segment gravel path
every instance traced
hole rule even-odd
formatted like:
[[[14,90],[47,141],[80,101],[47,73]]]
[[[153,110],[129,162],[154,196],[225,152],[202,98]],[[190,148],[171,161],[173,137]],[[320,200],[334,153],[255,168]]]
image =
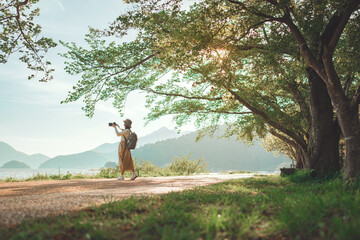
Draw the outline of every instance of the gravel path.
[[[192,176],[170,177],[153,177],[139,178],[134,181],[119,181],[115,179],[88,179],[70,180],[48,181],[12,182],[6,183],[0,181],[0,225],[13,225],[18,224],[25,219],[30,218],[44,217],[50,215],[56,215],[79,210],[92,205],[97,205],[112,200],[116,200],[126,198],[132,196],[136,196],[167,193],[215,183],[230,179],[243,178],[251,177],[255,174],[233,174],[231,175],[206,175]]]

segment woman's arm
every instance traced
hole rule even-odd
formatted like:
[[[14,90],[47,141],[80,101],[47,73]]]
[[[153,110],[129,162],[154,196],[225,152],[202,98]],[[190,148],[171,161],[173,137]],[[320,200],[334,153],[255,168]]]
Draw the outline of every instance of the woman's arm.
[[[117,127],[118,127],[120,126],[116,125],[114,126],[113,126],[115,130],[116,135],[119,136],[124,136],[124,132],[125,133],[123,129],[119,129],[122,131],[120,133],[117,129]]]

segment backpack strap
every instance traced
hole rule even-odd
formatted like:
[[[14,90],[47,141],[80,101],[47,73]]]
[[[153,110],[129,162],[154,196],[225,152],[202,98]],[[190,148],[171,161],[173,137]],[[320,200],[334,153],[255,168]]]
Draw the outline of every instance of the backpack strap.
[[[128,142],[125,136],[123,136],[125,140],[125,148],[123,149],[128,148],[127,143],[128,145]],[[130,131],[130,135],[132,133],[130,129],[127,129]]]

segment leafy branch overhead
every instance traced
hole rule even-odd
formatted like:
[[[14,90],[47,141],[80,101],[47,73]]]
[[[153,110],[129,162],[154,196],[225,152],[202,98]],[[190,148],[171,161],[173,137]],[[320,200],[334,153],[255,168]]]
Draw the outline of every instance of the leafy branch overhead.
[[[339,1],[262,1],[211,0],[192,2],[178,0],[156,1],[134,1],[127,1],[132,9],[121,15],[105,30],[90,29],[90,33],[85,37],[90,47],[86,49],[71,43],[63,43],[70,51],[64,55],[68,60],[66,70],[71,74],[81,74],[81,79],[64,102],[71,102],[84,98],[86,115],[93,116],[96,102],[111,99],[120,112],[124,105],[128,92],[139,90],[147,93],[147,107],[151,110],[148,116],[149,122],[167,114],[172,114],[176,123],[180,126],[194,119],[200,129],[226,122],[230,126],[225,135],[236,135],[242,139],[252,140],[256,136],[264,138],[269,131],[294,149],[301,149],[307,155],[314,138],[312,128],[316,129],[316,105],[311,94],[316,91],[311,82],[313,74],[325,84],[323,90],[328,92],[333,104],[338,99],[347,98],[351,103],[351,112],[359,99],[359,67],[357,60],[359,30],[359,0]],[[123,38],[128,34],[136,34],[136,39],[127,43]],[[122,42],[107,42],[105,37],[120,37]],[[329,122],[333,124],[333,112],[330,108]],[[335,78],[330,74],[336,69]],[[342,113],[335,109],[337,115]]]
[[[241,35],[249,35],[250,26],[256,26],[258,18],[251,23],[245,18],[243,22],[247,26],[235,25],[226,20],[233,18],[234,13],[230,11],[224,11],[224,6],[215,6],[196,5],[189,11],[180,11],[180,5],[176,3],[154,7],[144,3],[138,9],[121,16],[106,30],[102,31],[92,29],[86,38],[91,50],[84,49],[73,44],[62,43],[71,50],[64,56],[71,60],[68,64],[66,70],[71,74],[83,73],[82,79],[64,102],[76,101],[84,95],[86,104],[85,109],[88,115],[92,115],[97,101],[115,98],[114,105],[121,109],[128,93],[135,90],[141,90],[149,93],[149,107],[154,106],[148,119],[153,120],[165,114],[174,114],[179,124],[186,122],[192,116],[198,116],[198,124],[207,119],[211,122],[218,121],[219,117],[226,118],[232,118],[226,115],[240,115],[251,112],[244,105],[255,105],[259,112],[270,114],[276,109],[280,114],[285,115],[284,110],[295,102],[281,100],[273,94],[267,94],[265,89],[270,87],[280,93],[281,89],[276,89],[269,78],[267,84],[257,82],[255,68],[250,66],[256,62],[244,59],[254,51],[262,52],[268,45],[253,37],[246,40],[240,39]],[[138,35],[136,40],[129,43],[117,44],[113,42],[109,44],[100,37],[109,36],[122,36],[131,29],[136,29]],[[246,95],[241,102],[236,101],[234,95]],[[249,72],[255,73],[252,77],[247,76]],[[165,78],[172,74],[173,75],[167,82]]]
[[[39,15],[39,9],[32,6],[40,0],[26,0],[22,1],[14,0],[6,0],[0,3],[0,63],[6,63],[11,55],[18,53],[20,54],[20,60],[26,64],[28,68],[34,72],[27,78],[31,79],[35,77],[39,71],[45,75],[40,78],[40,81],[48,81],[54,77],[50,74],[55,70],[50,67],[50,62],[44,58],[45,53],[51,48],[55,47],[57,45],[51,38],[41,37],[41,26],[34,23],[34,18]]]

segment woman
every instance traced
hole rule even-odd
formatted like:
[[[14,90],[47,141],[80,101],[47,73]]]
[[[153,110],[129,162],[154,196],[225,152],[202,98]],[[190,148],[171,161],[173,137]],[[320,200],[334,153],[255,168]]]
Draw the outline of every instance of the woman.
[[[124,172],[128,170],[132,171],[132,175],[131,180],[135,180],[138,177],[134,171],[134,169],[132,157],[129,149],[127,148],[126,143],[129,138],[131,132],[130,130],[132,122],[130,119],[126,119],[125,121],[124,119],[124,128],[126,129],[119,129],[122,131],[120,132],[115,128],[120,126],[118,125],[112,125],[115,129],[116,134],[117,136],[121,136],[121,140],[119,144],[118,151],[118,155],[121,174],[121,176],[117,179],[120,180],[124,180]]]

